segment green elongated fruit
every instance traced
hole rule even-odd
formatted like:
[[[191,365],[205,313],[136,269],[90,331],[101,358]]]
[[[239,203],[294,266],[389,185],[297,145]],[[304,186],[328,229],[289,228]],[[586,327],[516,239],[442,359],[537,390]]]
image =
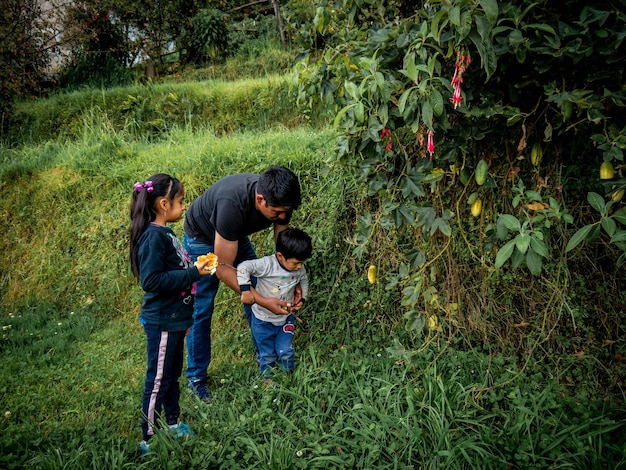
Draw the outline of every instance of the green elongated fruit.
[[[488,165],[486,161],[481,159],[478,163],[475,174],[475,180],[478,185],[481,186],[485,183],[488,173]]]
[[[535,143],[532,148],[531,151],[531,164],[536,167],[540,164],[542,157],[542,149],[540,144],[539,143]]]

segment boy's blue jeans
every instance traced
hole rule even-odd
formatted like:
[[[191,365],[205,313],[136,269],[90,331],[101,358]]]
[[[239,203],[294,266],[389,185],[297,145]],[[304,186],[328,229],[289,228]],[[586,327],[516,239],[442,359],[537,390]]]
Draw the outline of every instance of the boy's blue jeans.
[[[266,377],[271,375],[271,369],[277,367],[286,372],[292,372],[294,368],[295,356],[295,351],[292,345],[295,327],[294,328],[295,319],[294,315],[289,315],[284,325],[280,326],[258,319],[253,314],[251,327],[253,339],[255,340],[258,348],[258,354],[260,370],[262,376]]]
[[[196,283],[196,291],[194,304],[193,323],[187,338],[187,348],[188,352],[186,377],[191,382],[207,382],[207,370],[211,360],[211,325],[214,308],[214,302],[219,286],[219,278],[215,275],[207,275],[201,277]],[[200,256],[214,251],[214,246],[206,244],[184,234],[184,246],[193,263]],[[246,238],[245,242],[240,242],[234,266],[245,260],[258,258],[250,241]],[[252,316],[251,305],[244,305],[244,311],[249,327]],[[257,348],[253,337],[253,343],[256,354]]]

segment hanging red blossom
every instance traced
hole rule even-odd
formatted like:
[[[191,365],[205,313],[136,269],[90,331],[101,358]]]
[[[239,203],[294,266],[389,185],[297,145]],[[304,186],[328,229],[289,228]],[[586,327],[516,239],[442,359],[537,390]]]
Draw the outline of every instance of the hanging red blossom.
[[[432,160],[433,154],[435,149],[434,140],[434,131],[430,130],[428,132],[427,149],[430,155],[430,159]]]
[[[455,69],[453,77],[451,82],[453,86],[453,95],[451,99],[455,110],[461,103],[462,101],[461,85],[463,82],[463,75],[471,62],[469,54],[466,55],[461,52],[457,52],[457,59],[455,63]]]

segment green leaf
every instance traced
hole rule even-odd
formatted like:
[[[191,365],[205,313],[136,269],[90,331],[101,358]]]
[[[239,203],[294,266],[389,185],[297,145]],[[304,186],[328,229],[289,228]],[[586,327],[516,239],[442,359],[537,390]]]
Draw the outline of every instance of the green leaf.
[[[612,237],[614,235],[617,228],[616,223],[612,218],[608,217],[602,217],[601,219],[601,223],[602,227],[607,234]]]
[[[358,123],[360,124],[364,122],[365,111],[364,104],[361,102],[357,102],[354,111],[354,115]]]
[[[512,268],[513,270],[517,270],[525,259],[525,255],[521,252],[519,250],[515,250],[512,255],[511,258],[511,262]]]
[[[521,253],[526,253],[530,244],[530,242],[531,238],[529,234],[525,233],[519,233],[514,239],[516,247]]]
[[[501,214],[499,220],[508,230],[513,231],[520,231],[521,229],[521,225],[519,220],[515,217],[509,214]]]
[[[577,246],[583,241],[586,240],[589,235],[595,224],[590,224],[583,227],[576,232],[569,241],[566,247],[565,251],[568,252],[575,248]]]
[[[334,128],[338,128],[342,118],[343,118],[350,108],[354,107],[355,105],[356,104],[351,104],[347,106],[346,106],[339,111],[336,116],[334,120]]]
[[[447,236],[451,236],[451,228],[448,222],[445,220],[441,218],[436,218],[431,228],[430,233],[431,237],[438,229],[443,235]]]
[[[539,193],[536,191],[532,190],[528,190],[527,192],[526,190],[526,196],[531,200],[537,201],[541,201],[541,197]]]
[[[541,240],[535,237],[531,237],[530,246],[532,251],[534,251],[538,255],[544,258],[549,258],[549,252],[544,242]]]
[[[540,275],[542,270],[542,259],[537,253],[532,250],[529,250],[526,256],[526,262],[527,266],[532,274],[536,276]]]
[[[455,6],[450,9],[449,14],[449,18],[452,25],[456,26],[460,26],[460,8],[457,6]]]
[[[415,54],[410,52],[406,58],[406,69],[400,71],[405,75],[409,78],[409,79],[415,83],[417,83],[418,79],[418,75],[417,70],[415,64]]]
[[[344,86],[344,88],[347,94],[356,101],[360,100],[361,96],[358,92],[358,88],[356,84],[350,81],[345,81]]]
[[[422,117],[423,121],[429,128],[432,126],[433,120],[433,110],[429,102],[425,101],[422,105]]]
[[[496,0],[479,0],[478,4],[479,3],[485,13],[487,18],[492,25],[496,24],[498,16],[498,4]]]
[[[424,329],[425,325],[425,320],[423,316],[412,316],[412,318],[408,321],[407,325],[407,329],[411,331],[421,332]]]
[[[402,114],[403,114],[405,109],[406,103],[411,94],[414,93],[414,88],[410,88],[406,90],[405,90],[403,94],[402,94],[398,103],[398,111]]]
[[[614,212],[612,217],[618,222],[622,224],[626,225],[626,207],[624,207],[615,212]]]
[[[473,42],[481,58],[482,67],[485,71],[487,75],[488,80],[496,70],[497,66],[497,60],[492,44],[483,41],[478,32],[472,31],[469,35],[470,40]]]
[[[432,89],[431,93],[429,97],[429,102],[431,106],[435,116],[441,116],[444,111],[444,102],[443,97],[440,92],[436,89]]]
[[[615,235],[611,238],[611,243],[621,243],[626,242],[626,230],[618,230]]]
[[[598,211],[603,214],[604,214],[605,202],[604,198],[600,195],[594,192],[589,192],[587,198],[588,201],[591,206]]]
[[[511,240],[498,250],[495,261],[495,267],[498,268],[502,267],[506,261],[510,258],[515,248],[515,241]]]

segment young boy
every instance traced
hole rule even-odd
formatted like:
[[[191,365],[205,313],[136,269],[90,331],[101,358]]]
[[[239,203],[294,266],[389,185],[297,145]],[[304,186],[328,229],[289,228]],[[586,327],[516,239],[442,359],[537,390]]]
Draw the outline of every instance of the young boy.
[[[241,299],[244,304],[252,304],[253,317],[251,323],[252,335],[258,347],[258,357],[261,373],[265,377],[271,375],[271,369],[277,367],[289,373],[293,371],[295,352],[292,345],[295,317],[293,313],[302,307],[308,291],[308,279],[303,263],[312,254],[312,242],[310,236],[300,229],[288,228],[278,234],[275,254],[258,259],[245,261],[237,265],[237,278],[241,292]],[[254,294],[250,289],[252,277],[257,277],[256,292],[266,298],[278,298],[287,302],[287,309],[284,314],[275,314],[255,303]],[[292,305],[296,285],[301,285],[302,297],[298,304]]]

